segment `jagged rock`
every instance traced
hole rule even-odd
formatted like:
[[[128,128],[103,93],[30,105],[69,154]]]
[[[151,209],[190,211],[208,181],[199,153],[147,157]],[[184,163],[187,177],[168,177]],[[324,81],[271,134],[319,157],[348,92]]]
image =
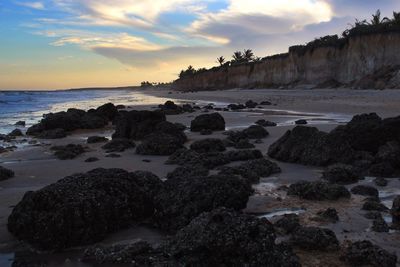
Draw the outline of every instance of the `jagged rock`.
[[[174,170],[171,172],[167,174],[167,179],[174,179],[178,178],[180,179],[184,179],[188,177],[193,177],[202,176],[200,177],[208,176],[209,172],[209,170],[203,166],[201,165],[190,165],[186,166],[182,166],[178,167]]]
[[[187,128],[183,125],[179,123],[173,123],[166,121],[162,122],[161,122],[156,125],[155,130],[153,134],[165,134],[173,136],[176,139],[182,144],[186,142],[187,138],[183,131]]]
[[[317,212],[317,215],[319,219],[323,221],[327,221],[333,223],[335,223],[340,220],[339,219],[338,212],[333,208],[328,208],[328,209]]]
[[[85,148],[81,145],[77,144],[67,144],[69,145],[61,146],[55,146],[51,147],[51,150],[55,151],[54,154],[58,159],[62,160],[73,159],[82,154],[85,152]]]
[[[17,126],[20,126],[25,127],[26,123],[25,121],[18,121],[14,124]]]
[[[362,177],[361,177],[359,173],[355,168],[350,165],[340,164],[335,164],[330,166],[323,172],[322,177],[324,179],[331,183],[344,184],[350,184],[358,182]]]
[[[89,163],[98,161],[99,159],[96,157],[90,157],[86,159],[85,162]]]
[[[366,196],[377,197],[379,197],[379,193],[377,189],[371,186],[363,185],[358,185],[352,188],[351,187],[351,192],[354,194]]]
[[[206,177],[189,177],[170,179],[164,182],[164,185],[159,194],[155,197],[156,209],[155,220],[157,225],[163,229],[170,231],[175,231],[185,226],[194,218],[203,212],[211,211],[215,208],[223,206],[228,208],[232,208],[238,210],[245,208],[249,197],[253,191],[251,187],[246,181],[234,176],[227,176],[215,175]]]
[[[388,182],[385,178],[379,177],[374,179],[374,183],[378,186],[383,186],[381,187],[387,186]]]
[[[248,100],[245,104],[246,107],[249,108],[253,108],[257,107],[258,103],[255,102],[251,100]]]
[[[222,140],[221,139],[213,138],[206,138],[208,139],[199,140],[194,142],[190,145],[190,149],[195,151],[199,153],[218,152],[221,152],[226,150],[225,146]]]
[[[108,138],[101,136],[91,136],[87,138],[87,143],[89,144],[96,143],[107,142],[108,140]]]
[[[106,150],[107,153],[114,152],[122,152],[126,150],[126,149],[130,149],[135,147],[135,143],[133,141],[126,139],[120,138],[122,139],[114,139],[108,142],[104,145],[103,144],[102,149]]]
[[[382,217],[383,216],[378,216],[380,217],[375,218],[372,225],[371,230],[375,232],[389,232],[389,227]]]
[[[394,200],[393,201],[392,207],[391,211],[392,219],[393,224],[397,226],[400,225],[400,196],[396,196]]]
[[[0,167],[0,181],[6,180],[11,178],[14,177],[15,174],[14,173],[12,170],[5,168],[1,166]]]
[[[108,119],[106,120],[111,121],[115,119],[118,115],[118,109],[114,104],[110,103],[107,103],[101,106],[96,109],[95,114],[102,117]]]
[[[155,131],[158,124],[162,122],[166,121],[166,117],[162,112],[154,111],[140,111],[134,110],[132,111],[120,113],[120,116],[116,120],[116,129],[113,135],[113,139],[124,138],[138,140],[142,139]]]
[[[199,132],[203,130],[220,131],[226,130],[225,129],[225,121],[223,117],[218,113],[214,113],[210,114],[205,114],[197,116],[191,123],[191,131],[194,132]]]
[[[87,173],[68,176],[55,183],[34,192],[27,192],[21,201],[16,205],[8,219],[8,230],[19,239],[27,242],[36,248],[43,249],[60,249],[97,242],[101,240],[108,234],[129,226],[132,222],[144,219],[152,215],[154,211],[154,207],[152,199],[162,185],[158,177],[148,172],[136,172],[132,173],[119,169],[96,169]]]
[[[170,253],[176,260],[184,265],[197,266],[270,266],[295,267],[300,266],[298,259],[288,247],[275,244],[275,235],[273,227],[266,219],[259,219],[255,217],[234,212],[224,208],[220,208],[207,213],[202,214],[196,218],[187,226],[179,231],[175,236],[171,238],[167,244]]]
[[[342,198],[350,198],[350,194],[348,190],[344,186],[317,181],[312,182],[301,181],[294,184],[291,184],[287,193],[289,195],[294,195],[304,199],[311,200],[336,200]]]
[[[307,120],[303,119],[298,119],[300,120],[296,120],[295,123],[297,125],[304,125],[308,124]]]
[[[258,125],[265,127],[274,127],[278,125],[274,122],[268,121],[264,119],[262,119],[255,122]]]
[[[67,132],[64,129],[58,128],[57,129],[47,130],[41,132],[36,135],[37,138],[42,139],[59,139],[63,138],[67,136]]]
[[[328,229],[315,227],[298,227],[293,233],[290,240],[292,244],[303,249],[310,250],[337,250],[339,246],[339,242],[334,232]]]
[[[261,177],[267,177],[273,174],[282,172],[277,164],[268,160],[264,158],[256,159],[247,161],[237,166],[224,166],[220,168],[220,174],[229,175],[239,175],[241,176],[251,183],[258,183]]]
[[[180,138],[173,135],[162,133],[156,133],[149,135],[143,140],[141,144],[139,144],[136,150],[136,153],[142,155],[170,155],[174,153],[178,150],[183,148],[183,143]]]
[[[20,129],[15,129],[9,133],[8,136],[15,137],[19,137],[24,135]]]
[[[234,148],[239,149],[248,149],[255,148],[255,145],[250,143],[248,139],[241,139],[240,141],[234,144]]]
[[[279,220],[275,222],[274,226],[278,229],[278,231],[284,234],[290,234],[294,232],[295,230],[301,226],[300,223],[299,216],[296,214],[284,214]]]
[[[370,265],[376,267],[383,267],[381,266],[390,267],[395,267],[397,262],[397,256],[394,254],[392,254],[378,246],[372,244],[370,241],[364,240],[351,243],[345,248],[343,253],[340,259],[354,266],[361,266]]]
[[[375,211],[387,211],[388,209],[387,207],[378,201],[374,200],[366,200],[363,205],[362,210]]]
[[[245,136],[249,139],[261,139],[266,137],[269,135],[268,131],[263,128],[262,126],[256,125],[252,125],[246,129],[242,131]]]

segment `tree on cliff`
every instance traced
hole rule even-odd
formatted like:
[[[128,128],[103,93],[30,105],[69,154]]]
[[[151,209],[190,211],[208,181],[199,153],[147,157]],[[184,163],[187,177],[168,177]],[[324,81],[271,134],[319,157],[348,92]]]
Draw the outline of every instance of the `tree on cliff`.
[[[238,51],[234,52],[234,53],[232,57],[235,62],[239,62],[243,61],[244,58],[242,53],[241,51]]]
[[[221,56],[217,58],[217,63],[218,63],[222,66],[225,62],[225,58],[222,56]]]
[[[393,19],[390,21],[392,25],[400,26],[400,12],[393,12]]]
[[[189,65],[187,69],[186,70],[182,70],[179,75],[179,78],[181,78],[193,75],[197,72],[196,71],[193,67],[194,66]]]
[[[248,62],[253,61],[255,56],[254,55],[253,51],[251,49],[248,49],[244,50],[243,54],[243,58]]]
[[[381,11],[378,9],[375,14],[372,15],[372,18],[369,24],[370,25],[379,25],[390,21],[389,20],[387,17],[385,17],[381,19]]]

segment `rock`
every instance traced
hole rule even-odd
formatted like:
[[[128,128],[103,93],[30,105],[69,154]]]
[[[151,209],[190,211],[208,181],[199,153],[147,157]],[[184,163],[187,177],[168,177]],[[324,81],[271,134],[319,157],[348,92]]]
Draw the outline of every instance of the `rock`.
[[[353,194],[366,196],[379,197],[379,193],[377,189],[371,186],[363,185],[357,185],[351,189],[351,191]]]
[[[246,107],[245,105],[241,104],[229,104],[227,107],[232,110],[238,110],[245,109]]]
[[[297,125],[304,125],[308,124],[306,120],[302,119],[298,119],[300,120],[296,120],[295,123]]]
[[[140,140],[152,133],[154,133],[158,124],[167,120],[164,113],[157,111],[138,111],[134,110],[132,111],[120,113],[120,116],[116,120],[116,129],[113,135],[113,139],[124,138],[136,140]]]
[[[222,152],[226,150],[225,146],[222,140],[221,139],[211,138],[207,138],[209,139],[204,139],[193,142],[190,146],[190,149],[195,151],[199,153],[218,152]]]
[[[118,110],[125,109],[126,109],[126,106],[121,104],[120,105],[116,105],[116,107]]]
[[[25,127],[26,123],[25,121],[18,121],[14,124],[17,126],[20,126]]]
[[[262,105],[271,105],[273,104],[269,101],[263,101],[259,104]]]
[[[340,220],[337,212],[336,209],[332,208],[328,208],[328,209],[320,211],[317,214],[318,218],[322,220],[323,221],[332,222],[330,223],[335,223]]]
[[[400,196],[396,196],[394,200],[393,201],[392,207],[391,211],[392,219],[393,224],[397,226],[400,225]]]
[[[258,183],[261,177],[267,177],[273,174],[279,173],[282,171],[277,164],[268,160],[264,158],[256,159],[247,161],[237,166],[224,166],[220,168],[220,174],[229,175],[239,175],[246,179],[250,183]]]
[[[238,213],[224,208],[220,208],[210,212],[204,213],[192,221],[189,225],[182,229],[173,237],[169,241],[166,246],[170,253],[180,264],[176,265],[199,266],[271,266],[294,267],[300,266],[298,259],[288,247],[275,244],[275,235],[273,227],[266,219],[259,219],[255,217]]]
[[[132,141],[128,139],[118,138],[119,139],[114,139],[108,142],[104,145],[103,144],[102,149],[106,150],[107,153],[114,152],[122,152],[126,150],[127,149],[131,149],[135,147],[135,143]]]
[[[328,229],[315,227],[298,227],[293,233],[290,240],[293,245],[307,250],[320,250],[324,251],[329,250],[337,250],[339,247],[339,242],[334,232]]]
[[[248,139],[261,139],[266,137],[270,134],[261,126],[257,125],[253,125],[242,131]]]
[[[379,147],[377,154],[375,156],[375,161],[378,162],[384,162],[388,163],[397,168],[399,168],[400,166],[400,146],[399,142],[395,141],[391,141],[384,144],[385,145]]]
[[[118,109],[115,105],[111,103],[107,103],[97,108],[95,112],[96,114],[97,115],[107,119],[109,121],[111,121],[115,119],[118,115]]]
[[[98,161],[99,159],[96,157],[90,157],[86,159],[85,162],[89,163]]]
[[[210,130],[208,129],[204,129],[200,131],[200,134],[203,135],[210,135],[214,133]]]
[[[15,137],[19,137],[24,135],[20,129],[14,129],[13,131],[8,134],[8,136]]]
[[[372,225],[371,230],[375,232],[389,232],[389,227],[382,217],[383,216],[378,216],[380,217],[375,218]]]
[[[87,143],[89,144],[98,143],[107,142],[109,139],[105,137],[101,136],[91,136],[87,138]]]
[[[371,165],[368,171],[368,172],[370,176],[379,177],[392,177],[395,173],[396,170],[394,168],[389,162],[380,162],[382,163],[378,163]]]
[[[251,100],[248,100],[245,104],[246,107],[249,108],[256,108],[258,104],[258,103],[255,102]]]
[[[188,177],[195,177],[199,176],[201,177],[208,176],[209,172],[209,170],[203,166],[201,165],[190,165],[188,166],[181,166],[176,168],[176,169],[171,172],[167,174],[167,179],[184,179]]]
[[[42,139],[59,139],[63,138],[67,136],[67,132],[63,129],[59,128],[55,128],[57,129],[47,130],[43,131],[36,135],[37,138]]]
[[[225,121],[223,117],[218,113],[214,113],[210,114],[205,114],[197,116],[191,123],[191,131],[194,132],[199,132],[206,129],[213,131],[221,131],[225,130]]]
[[[383,216],[381,214],[379,211],[368,211],[368,212],[364,214],[364,217],[368,219],[376,219]]]
[[[178,150],[170,156],[166,162],[166,164],[187,165],[191,165],[202,164],[203,156],[198,153],[195,151],[184,148]]]
[[[374,179],[374,183],[378,186],[383,186],[381,187],[387,186],[388,182],[385,178],[379,177]]]
[[[153,134],[165,134],[170,135],[172,136],[182,144],[183,144],[187,141],[187,137],[183,132],[186,128],[187,127],[179,123],[173,123],[166,121],[163,122],[161,122],[156,125],[155,130]]]
[[[164,186],[160,192],[155,198],[156,207],[155,222],[161,228],[173,232],[185,226],[194,218],[203,212],[207,212],[222,206],[238,210],[245,208],[249,197],[253,191],[251,187],[246,181],[234,176],[228,176],[215,175],[207,177],[203,176],[169,179],[164,182]]]
[[[55,146],[51,147],[51,150],[55,151],[54,154],[58,159],[62,160],[73,159],[82,154],[85,152],[85,148],[81,145],[77,144],[67,144],[69,145],[61,146]]]
[[[180,114],[184,112],[182,108],[177,105],[172,101],[168,100],[163,105],[159,105],[160,110],[165,114],[168,115],[175,115]]]
[[[344,186],[317,181],[312,182],[301,181],[294,184],[291,184],[287,193],[289,195],[294,195],[304,199],[311,200],[336,200],[342,198],[350,198],[350,194],[348,190]]]
[[[262,119],[255,122],[258,125],[265,127],[274,127],[278,125],[274,122],[268,121],[264,119]]]
[[[275,222],[274,227],[278,229],[277,230],[283,234],[290,234],[294,232],[295,230],[301,226],[300,223],[299,216],[295,214],[284,214],[279,220]]]
[[[112,153],[110,154],[108,154],[104,157],[113,158],[119,158],[122,156],[120,154]]]
[[[241,139],[240,141],[234,144],[234,148],[239,149],[248,149],[255,148],[255,145],[250,143],[248,139]]]
[[[372,244],[370,241],[365,240],[363,241],[358,241],[350,244],[344,248],[341,260],[346,262],[353,266],[359,266],[370,265],[376,267],[383,267],[381,266],[390,267],[395,267],[397,262],[397,256],[394,254],[392,254],[378,246]]]
[[[27,192],[21,201],[16,205],[8,219],[8,230],[19,239],[27,242],[38,249],[62,249],[74,246],[89,244],[100,241],[108,234],[129,226],[133,222],[142,220],[151,216],[154,212],[153,197],[162,185],[158,177],[148,172],[136,172],[132,173],[119,169],[96,169],[83,174],[77,174],[63,178],[57,182],[34,192]]]
[[[360,175],[356,169],[350,165],[340,164],[335,164],[330,166],[323,172],[322,177],[324,179],[331,183],[344,184],[350,184],[358,182],[362,177]]]
[[[139,144],[136,150],[136,153],[142,155],[170,155],[174,153],[178,150],[183,148],[183,144],[181,140],[175,136],[169,134],[161,133],[155,133],[150,135],[149,135],[143,140],[141,144]]]
[[[378,201],[370,200],[366,200],[363,205],[362,210],[375,211],[387,211],[388,209],[387,207]]]
[[[0,181],[3,181],[11,178],[15,175],[13,171],[8,169],[1,166],[0,167]]]

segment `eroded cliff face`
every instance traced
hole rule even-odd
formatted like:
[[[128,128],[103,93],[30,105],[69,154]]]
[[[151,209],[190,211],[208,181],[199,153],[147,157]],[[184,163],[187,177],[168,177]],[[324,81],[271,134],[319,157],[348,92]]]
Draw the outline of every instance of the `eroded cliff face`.
[[[215,68],[192,76],[179,79],[174,82],[174,88],[185,91],[192,90],[213,90],[235,88],[261,88],[294,87],[302,85],[307,85],[323,87],[347,86],[345,87],[378,89],[389,88],[400,88],[400,33],[386,33],[361,36],[350,38],[343,47],[320,47],[308,51],[303,54],[296,52],[290,52],[284,55],[270,58],[257,62],[227,67]]]

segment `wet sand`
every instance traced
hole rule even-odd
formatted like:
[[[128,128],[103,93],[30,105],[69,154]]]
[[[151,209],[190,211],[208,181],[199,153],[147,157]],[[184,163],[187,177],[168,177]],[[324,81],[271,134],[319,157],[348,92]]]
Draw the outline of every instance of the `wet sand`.
[[[364,112],[375,112],[384,117],[399,115],[400,91],[366,91],[322,90],[313,91],[305,90],[237,90],[208,92],[184,93],[153,90],[148,93],[155,97],[160,97],[160,105],[165,98],[198,103],[201,106],[211,102],[219,106],[225,106],[230,103],[243,103],[250,99],[258,102],[268,100],[274,105],[238,112],[220,112],[226,121],[227,129],[238,129],[246,127],[261,119],[277,122],[279,127],[267,127],[270,134],[261,144],[255,144],[265,155],[268,147],[288,130],[294,127],[294,121],[298,119],[308,119],[311,125],[327,132],[335,127],[350,120],[353,115]],[[64,139],[56,140],[41,140],[38,146],[29,145],[15,151],[0,155],[0,164],[14,171],[16,175],[13,179],[0,182],[0,255],[0,265],[8,266],[3,264],[17,252],[20,253],[26,249],[8,233],[6,225],[8,217],[12,209],[27,191],[39,189],[73,173],[85,172],[95,168],[122,168],[129,171],[142,170],[152,171],[162,179],[177,166],[164,164],[166,156],[138,156],[133,149],[120,153],[121,158],[107,158],[101,144],[86,144],[86,137],[94,135],[110,137],[114,129],[110,126],[108,128],[92,131],[78,131]],[[280,185],[287,185],[300,180],[316,180],[320,178],[321,168],[278,162],[283,173],[262,179],[261,183],[255,186],[256,194],[252,196],[245,211],[275,220],[274,213],[278,214],[294,212],[299,212],[301,221],[309,225],[319,225],[332,229],[341,241],[348,239],[353,240],[368,239],[392,252],[400,253],[399,233],[375,233],[368,230],[372,221],[364,218],[361,210],[362,198],[353,196],[350,200],[331,202],[324,201],[318,202],[306,201],[291,197],[287,197],[285,192],[277,189]],[[136,226],[129,229],[110,235],[103,243],[125,242],[133,239],[140,238],[156,244],[164,235],[156,230],[141,226]],[[57,160],[50,150],[50,145],[60,145],[69,143],[84,144],[88,147],[88,152],[72,160]],[[309,264],[304,266],[344,266],[342,262],[335,263],[338,255],[329,255],[314,257],[306,252],[298,251],[301,258]],[[318,211],[332,206],[338,210],[340,221],[335,224],[322,224],[309,219]],[[73,251],[53,256],[55,262],[49,266],[88,266],[78,262],[78,253]],[[386,198],[385,204],[390,205],[394,195],[400,191],[400,182],[396,179],[391,179],[387,187],[379,189]],[[166,116],[168,121],[182,123],[189,126],[191,120],[203,111]],[[209,136],[205,136],[187,131],[188,139],[187,146],[195,140],[212,137],[225,138],[221,131]],[[134,109],[155,109],[154,104],[130,107]],[[90,157],[98,157],[99,161],[89,163],[83,162]],[[372,183],[372,179],[366,179],[363,183]],[[336,260],[330,261],[331,256]],[[65,263],[66,258],[70,259]]]

